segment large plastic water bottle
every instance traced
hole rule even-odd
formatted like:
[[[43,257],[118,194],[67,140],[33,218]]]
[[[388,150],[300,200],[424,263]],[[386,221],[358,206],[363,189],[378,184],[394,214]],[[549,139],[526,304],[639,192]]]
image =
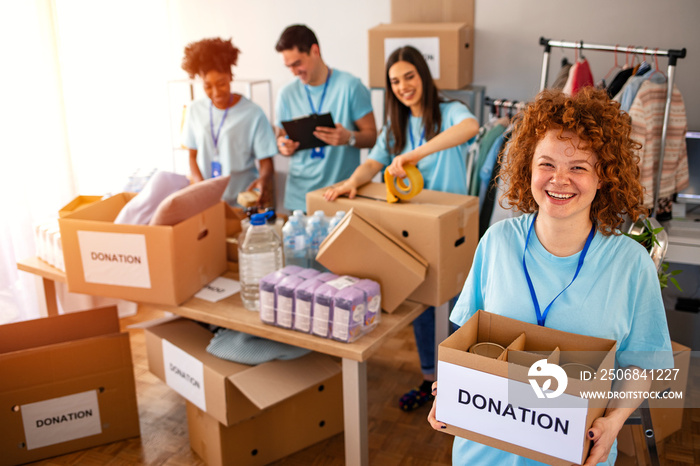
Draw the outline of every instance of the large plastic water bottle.
[[[302,210],[294,210],[293,212],[293,216],[299,219],[300,224],[305,228],[307,219],[306,216]]]
[[[308,219],[306,229],[308,241],[309,243],[307,249],[309,264],[309,266],[321,271],[326,271],[326,269],[319,263],[315,260],[320,245],[326,237],[328,232],[323,211],[317,211]]]
[[[267,224],[266,219],[272,216],[271,211],[264,214],[252,214],[250,223],[243,240],[239,245],[239,270],[241,289],[241,297],[244,305],[248,310],[259,311],[260,307],[259,298],[259,282],[261,278],[283,267],[282,248],[282,243],[273,226]]]
[[[340,210],[342,211],[337,211],[333,217],[329,220],[328,227],[328,232],[330,233],[337,225],[342,220],[345,215],[345,211]]]
[[[306,268],[308,267],[307,250],[307,238],[305,228],[301,223],[299,218],[295,216],[291,216],[285,224],[282,230],[283,234],[283,238],[285,265],[295,265]]]

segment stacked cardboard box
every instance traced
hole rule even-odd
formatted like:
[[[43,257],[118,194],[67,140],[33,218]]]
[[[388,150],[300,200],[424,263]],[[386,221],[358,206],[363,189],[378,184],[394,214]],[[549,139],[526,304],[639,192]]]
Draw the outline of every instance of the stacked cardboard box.
[[[267,464],[341,432],[343,428],[341,375],[339,365],[329,357],[315,353],[287,361],[275,360],[255,366],[240,364],[215,357],[207,352],[206,348],[213,336],[209,330],[190,320],[179,318],[173,320],[155,323],[145,329],[149,370],[186,398],[191,448],[210,465],[239,464]]]
[[[0,405],[0,464],[20,464],[79,450],[140,435],[134,376],[128,333],[120,332],[116,306],[104,308],[4,325],[0,326]]]

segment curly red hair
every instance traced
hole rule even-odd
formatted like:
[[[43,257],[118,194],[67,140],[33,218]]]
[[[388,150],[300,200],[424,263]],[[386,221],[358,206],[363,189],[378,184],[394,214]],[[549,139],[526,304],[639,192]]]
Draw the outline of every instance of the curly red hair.
[[[605,91],[588,87],[581,90],[573,97],[556,90],[543,90],[515,119],[513,133],[506,150],[499,156],[500,176],[507,188],[501,200],[525,213],[535,212],[538,208],[531,190],[532,160],[536,146],[549,130],[558,130],[560,140],[571,140],[563,132],[571,132],[579,136],[579,149],[592,151],[597,155],[596,172],[600,181],[600,186],[591,205],[590,218],[597,226],[598,231],[605,235],[618,234],[617,230],[624,221],[623,215],[628,215],[635,221],[648,211],[643,207],[643,189],[640,183],[639,157],[635,154],[642,146],[630,138],[631,120],[627,113],[620,111],[620,104],[611,100]]]
[[[212,70],[224,73],[231,73],[231,68],[236,65],[240,50],[234,46],[231,39],[226,41],[219,38],[202,39],[201,41],[189,43],[185,48],[182,64],[182,69],[186,71],[191,79],[198,75],[202,77],[207,73]]]

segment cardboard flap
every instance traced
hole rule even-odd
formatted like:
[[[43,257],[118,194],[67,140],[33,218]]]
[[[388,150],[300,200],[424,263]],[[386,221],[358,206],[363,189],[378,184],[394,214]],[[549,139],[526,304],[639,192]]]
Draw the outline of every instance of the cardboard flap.
[[[0,325],[0,354],[5,353],[99,336],[120,333],[117,306],[107,307],[14,323]]]
[[[427,269],[429,265],[426,259],[422,257],[414,250],[398,239],[386,230],[378,225],[374,224],[363,217],[352,207],[329,236],[326,237],[319,247],[319,251],[324,248],[324,244],[331,243],[335,237],[342,234],[343,228],[341,225],[346,225],[354,218],[362,222],[364,226],[375,231],[404,251],[413,259],[419,263],[422,267]]]
[[[340,372],[340,366],[329,357],[318,353],[313,353],[293,360],[276,360],[253,367],[248,370],[229,376],[228,380],[232,383],[254,404],[262,410],[278,403],[319,383]]]

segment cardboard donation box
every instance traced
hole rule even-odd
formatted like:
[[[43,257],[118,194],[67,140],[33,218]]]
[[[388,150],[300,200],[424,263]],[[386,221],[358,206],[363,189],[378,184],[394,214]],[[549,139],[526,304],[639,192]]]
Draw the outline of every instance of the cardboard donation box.
[[[437,419],[447,424],[445,432],[549,464],[562,465],[581,464],[587,457],[590,444],[586,434],[593,421],[604,414],[611,382],[595,375],[614,368],[616,341],[573,334],[531,324],[478,310],[462,327],[439,345],[438,369]],[[497,344],[502,348],[491,354],[485,354],[480,343]],[[603,398],[582,398],[580,393],[586,391],[606,394]],[[583,372],[569,370],[574,366],[588,366]]]
[[[90,205],[59,219],[68,288],[72,292],[125,299],[140,302],[177,306],[192,296],[205,285],[226,271],[226,253],[224,203],[219,203],[173,226],[130,225],[112,223],[120,211],[135,194],[131,193],[122,193]]]
[[[381,285],[381,298],[382,308],[388,312],[392,312],[424,281],[428,265],[427,261],[389,232],[377,225],[369,222],[352,208],[320,246],[316,260],[338,275],[350,275],[372,279]]]
[[[82,195],[76,197],[70,202],[60,209],[59,210],[59,217],[61,218],[101,200],[103,198],[100,196],[88,196]]]
[[[343,428],[341,378],[339,365],[329,357],[318,353],[311,353],[293,360],[275,360],[255,366],[244,365],[215,357],[205,350],[214,335],[199,324],[186,319],[178,319],[157,323],[145,329],[149,370],[189,401],[188,413],[191,447],[209,464],[266,464],[340,432]],[[305,431],[300,427],[309,423],[311,419],[323,424]],[[286,427],[280,430],[278,424]]]
[[[128,333],[120,332],[116,306],[14,323],[0,326],[0,446],[0,465],[26,463],[140,435],[134,376]]]
[[[440,89],[459,89],[470,84],[473,78],[473,28],[464,23],[403,23],[381,24],[369,30],[369,87],[386,87],[385,66],[387,59],[394,50],[400,47],[410,45],[419,50],[425,58],[433,78]]]
[[[655,370],[655,378],[652,383],[650,392],[684,392],[684,399],[649,399],[648,403],[652,421],[652,425],[657,445],[672,434],[681,429],[682,425],[686,390],[690,365],[691,348],[672,341],[672,347],[675,371],[669,370]],[[618,436],[618,450],[630,456],[636,456],[645,452],[647,448],[645,440],[641,432],[635,441],[633,429],[641,429],[640,425],[625,425]]]
[[[323,196],[325,188],[310,192],[306,195],[307,212],[322,210],[329,216],[340,210],[348,211],[352,209],[371,225],[381,229],[396,238],[428,262],[427,274],[424,281],[407,297],[411,300],[433,306],[442,305],[460,293],[470,269],[478,240],[478,197],[468,196],[428,190],[424,190],[409,201],[390,204],[386,202],[386,186],[381,183],[369,183],[359,189],[356,199],[341,197],[332,202],[326,201]],[[370,273],[371,269],[378,267],[378,261],[371,260],[364,274]],[[396,282],[382,284],[382,290],[387,286],[406,286],[406,283]],[[345,251],[344,255],[348,257],[360,253],[359,251]]]

